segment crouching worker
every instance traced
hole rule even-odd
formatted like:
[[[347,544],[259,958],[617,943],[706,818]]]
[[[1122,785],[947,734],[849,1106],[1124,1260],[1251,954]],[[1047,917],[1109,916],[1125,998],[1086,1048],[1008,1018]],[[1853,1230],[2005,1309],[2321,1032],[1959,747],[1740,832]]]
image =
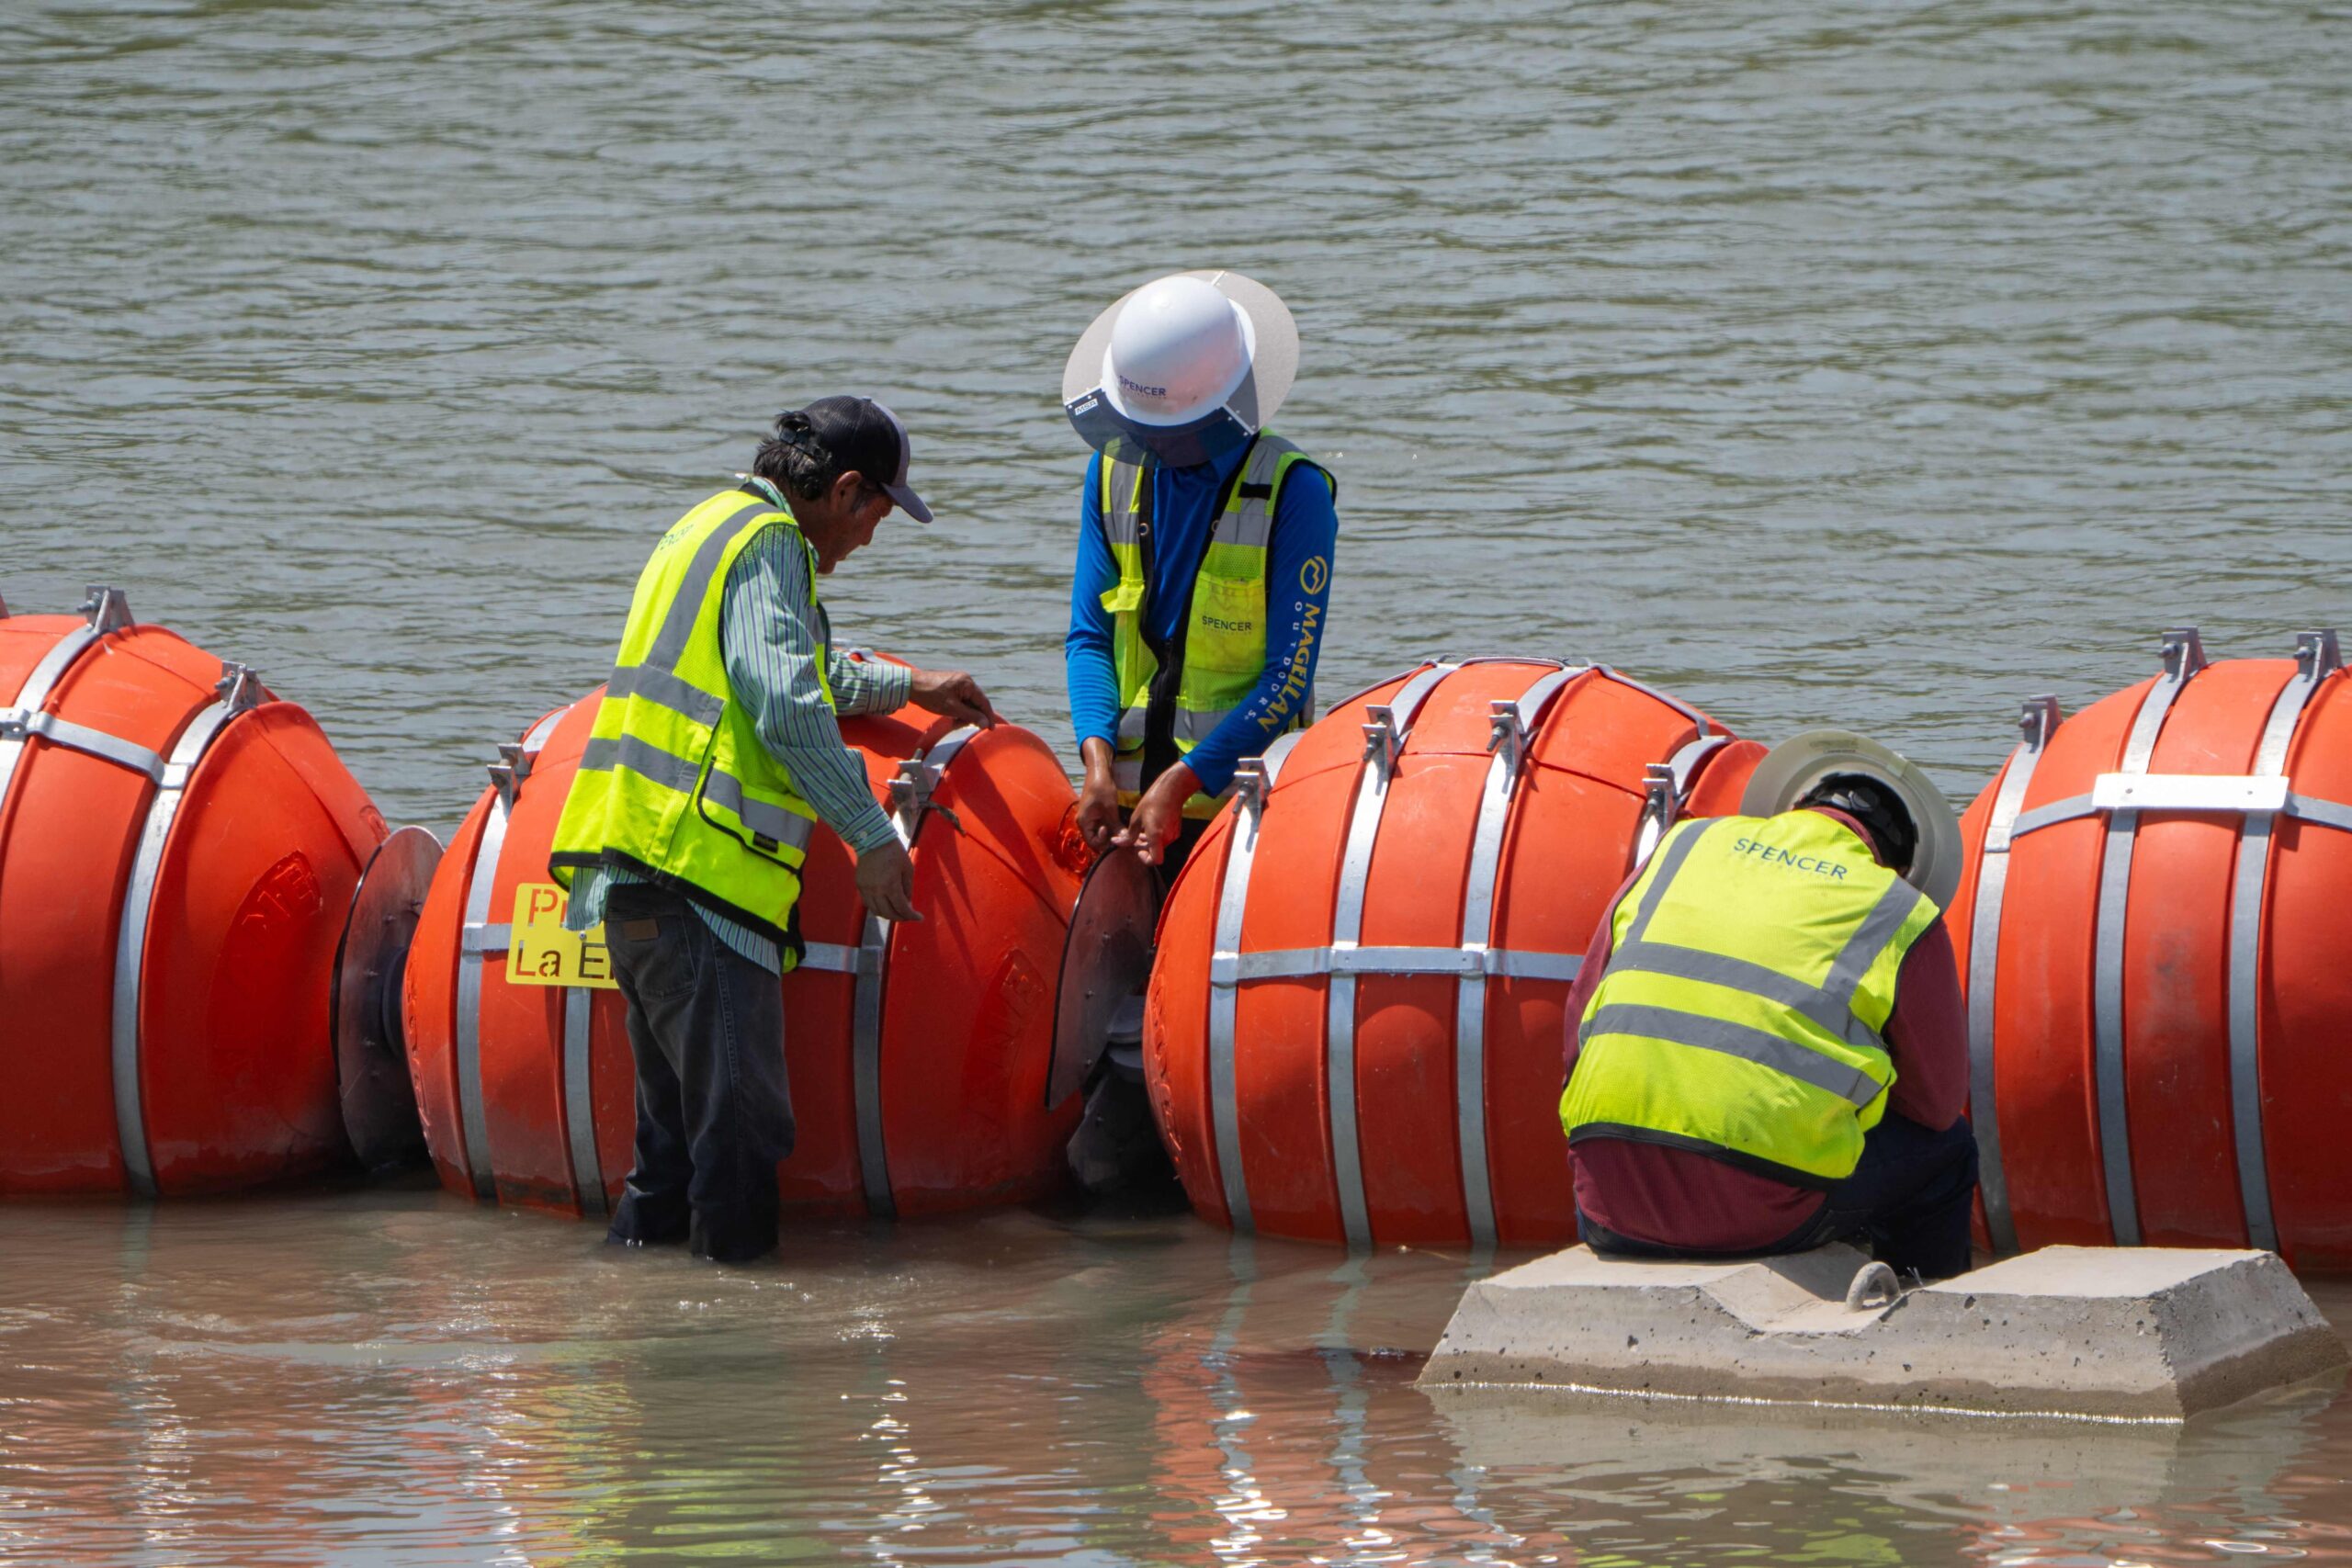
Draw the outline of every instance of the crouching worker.
[[[741,483],[698,504],[658,540],[636,587],[615,667],[556,832],[550,874],[571,891],[566,923],[580,931],[602,919],[627,1012],[637,1081],[634,1162],[607,1240],[634,1245],[688,1241],[694,1253],[718,1261],[748,1261],[775,1247],[779,1205],[776,1168],[794,1147],[779,978],[799,957],[795,914],[806,847],[820,821],[856,854],[856,887],[869,912],[890,920],[916,919],[910,861],[837,728],[836,716],[891,711],[910,702],[971,724],[992,725],[997,716],[971,677],[858,660],[832,648],[817,581],[865,543],[894,507],[926,524],[931,513],[908,484],[909,441],[896,416],[871,400],[833,396],[781,416]]]
[[[1968,1269],[1976,1150],[1963,1111],[1967,1077],[1964,1008],[1939,903],[1957,886],[1957,840],[1950,809],[1919,773],[1893,753],[1843,732],[1815,731],[1780,749],[1760,766],[1745,805],[1770,808],[1792,751],[1811,756],[1785,812],[1681,822],[1621,891],[1586,955],[1570,1007],[1578,1021],[1560,1114],[1569,1140],[1581,1238],[1600,1253],[1635,1257],[1730,1257],[1793,1252],[1853,1239],[1904,1275],[1945,1279]]]

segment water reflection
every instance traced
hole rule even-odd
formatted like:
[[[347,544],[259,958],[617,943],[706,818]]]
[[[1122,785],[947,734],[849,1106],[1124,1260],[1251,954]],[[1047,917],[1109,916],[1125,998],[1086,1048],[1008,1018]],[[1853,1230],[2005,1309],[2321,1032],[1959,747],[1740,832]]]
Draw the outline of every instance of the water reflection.
[[[592,1228],[416,1191],[149,1208],[0,1208],[0,1560],[46,1563],[544,1562],[605,1560],[930,1563],[1837,1562],[2154,1562],[2344,1551],[2352,1398],[2304,1389],[2177,1429],[2047,1427],[1623,1404],[1574,1409],[1417,1389],[1412,1380],[1463,1285],[1490,1260],[1406,1251],[1344,1260],[1318,1248],[1228,1237],[1182,1217],[1128,1222],[1019,1213],[951,1224],[803,1234],[782,1264],[731,1271],[600,1248]]]

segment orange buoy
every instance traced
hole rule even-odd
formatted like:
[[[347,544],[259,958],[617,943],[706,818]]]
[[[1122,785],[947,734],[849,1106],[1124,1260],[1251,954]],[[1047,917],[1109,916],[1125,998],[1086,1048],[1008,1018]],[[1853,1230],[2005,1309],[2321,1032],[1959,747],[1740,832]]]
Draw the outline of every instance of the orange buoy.
[[[1244,769],[1238,796],[1195,848],[1163,911],[1146,1012],[1146,1076],[1161,1130],[1195,1211],[1214,1223],[1294,1237],[1367,1243],[1557,1243],[1575,1231],[1566,1144],[1557,1121],[1567,992],[1592,931],[1623,877],[1680,814],[1733,809],[1764,748],[1729,737],[1699,712],[1603,667],[1510,659],[1425,663],[1345,702]]]
[[[1011,725],[975,731],[911,707],[842,724],[910,850],[922,922],[895,925],[867,917],[856,895],[852,855],[829,831],[812,840],[799,912],[806,955],[784,981],[788,1080],[798,1134],[778,1179],[786,1207],[824,1214],[910,1215],[1024,1201],[1059,1183],[1062,1150],[1082,1108],[1077,1097],[1044,1105],[1053,1017],[1051,987],[1082,867],[1071,786],[1050,750],[1033,733]],[[492,782],[455,838],[420,919],[406,980],[406,1033],[427,1142],[445,1185],[480,1198],[594,1216],[606,1213],[632,1163],[634,1087],[624,1001],[605,970],[601,946],[550,941],[562,904],[547,874],[548,850],[601,692],[541,718],[491,770]]]
[[[377,928],[345,930],[363,874],[387,840],[386,824],[303,709],[274,698],[249,669],[209,656],[162,627],[135,624],[120,592],[96,587],[80,616],[0,617],[0,1004],[19,1069],[0,1105],[0,1191],[178,1193],[228,1190],[319,1171],[352,1159],[340,1098],[348,1088],[359,1120],[397,1137],[399,1116],[366,1081],[367,976],[382,965],[385,919],[398,927],[397,900],[376,898]],[[352,1083],[339,1083],[334,1013],[340,986],[350,1000]]]
[[[2054,697],[2025,704],[2021,743],[1962,818],[1968,860],[1949,919],[1966,983],[1984,1237],[1997,1252],[2059,1243],[2271,1247],[2305,1270],[2352,1269],[2352,968],[2341,956],[2340,925],[2352,892],[2352,690],[2333,630],[2302,633],[2292,658],[2208,662],[2195,628],[2165,634],[2160,673],[2062,721]]]

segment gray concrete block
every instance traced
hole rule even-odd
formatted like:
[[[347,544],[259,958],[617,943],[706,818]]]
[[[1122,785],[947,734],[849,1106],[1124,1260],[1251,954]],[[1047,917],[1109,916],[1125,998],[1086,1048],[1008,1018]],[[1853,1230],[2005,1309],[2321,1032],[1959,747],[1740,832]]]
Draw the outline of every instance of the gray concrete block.
[[[2276,1255],[2251,1251],[2050,1247],[1857,1310],[1847,1307],[1848,1286],[1867,1259],[1847,1247],[1743,1263],[1607,1260],[1580,1247],[1521,1265],[1469,1288],[1419,1379],[1423,1387],[1552,1388],[1581,1393],[2173,1421],[2346,1365],[2346,1349]]]

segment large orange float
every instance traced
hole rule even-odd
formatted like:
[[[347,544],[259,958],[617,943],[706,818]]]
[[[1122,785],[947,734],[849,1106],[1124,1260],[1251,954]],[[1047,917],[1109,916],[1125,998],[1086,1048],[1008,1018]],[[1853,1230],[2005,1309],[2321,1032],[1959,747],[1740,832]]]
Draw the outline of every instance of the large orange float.
[[[136,624],[121,593],[97,587],[81,615],[0,616],[0,1054],[10,1057],[9,1092],[0,1096],[0,1192],[172,1194],[227,1190],[321,1171],[352,1160],[345,1112],[370,1135],[369,1161],[398,1156],[404,1114],[405,1076],[380,1072],[383,1015],[372,998],[403,934],[395,885],[438,852],[427,835],[405,830],[375,878],[367,928],[345,930],[364,874],[387,841],[386,825],[305,711],[273,696],[250,670],[205,653],[163,627]]]
[[[1159,1122],[1195,1212],[1219,1225],[1324,1241],[1536,1246],[1571,1239],[1575,1224],[1566,1146],[1558,1122],[1566,994],[1591,933],[1621,881],[1679,815],[1732,812],[1764,748],[1728,737],[1702,714],[1604,667],[1507,659],[1428,663],[1372,687],[1244,767],[1238,797],[1197,845],[1162,914],[1146,1012],[1146,1073]]]
[[[1083,863],[1070,824],[1075,794],[1049,749],[1033,733],[1011,725],[974,731],[912,708],[842,724],[910,850],[922,923],[893,924],[867,917],[855,894],[851,854],[834,835],[820,830],[809,849],[799,917],[807,953],[784,986],[788,1076],[798,1139],[778,1175],[786,1207],[822,1215],[910,1215],[1023,1201],[1056,1186],[1080,1102],[1044,1105],[1053,1014],[1052,985]],[[634,1128],[633,1079],[624,1003],[616,989],[515,983],[509,976],[518,897],[551,902],[547,853],[601,693],[542,717],[491,770],[492,782],[453,840],[420,919],[406,977],[406,1035],[427,1142],[446,1186],[480,1198],[589,1215],[605,1213],[629,1168]]]
[[[2352,904],[2352,691],[2333,631],[2303,633],[2291,658],[2209,662],[2191,627],[2164,637],[2161,672],[2063,721],[2053,697],[2025,704],[2021,743],[1962,818],[1968,858],[1950,920],[1968,989],[1973,1121],[1980,1145],[1985,1237],[1998,1252],[2060,1243],[2276,1247],[2302,1269],[2352,1269],[2352,967],[2342,953],[2344,913]]]

